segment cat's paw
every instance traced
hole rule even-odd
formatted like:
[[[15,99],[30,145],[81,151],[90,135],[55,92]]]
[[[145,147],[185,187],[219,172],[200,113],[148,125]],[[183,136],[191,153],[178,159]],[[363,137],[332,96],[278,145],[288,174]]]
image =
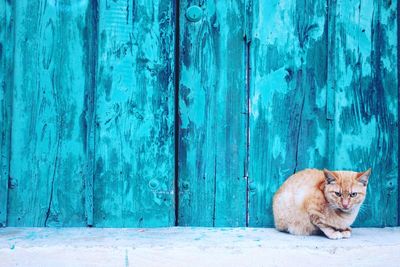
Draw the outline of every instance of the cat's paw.
[[[345,238],[350,238],[351,236],[351,231],[349,230],[344,230],[346,231],[342,231],[341,233],[344,239]]]
[[[343,232],[335,231],[333,232],[332,232],[328,234],[327,235],[328,238],[331,239],[337,240],[338,239],[342,239],[344,237],[342,233]]]

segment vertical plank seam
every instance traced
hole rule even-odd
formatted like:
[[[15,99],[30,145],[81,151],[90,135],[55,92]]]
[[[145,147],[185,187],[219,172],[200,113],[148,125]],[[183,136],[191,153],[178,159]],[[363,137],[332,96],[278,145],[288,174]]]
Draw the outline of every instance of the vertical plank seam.
[[[305,93],[304,93],[302,101],[301,110],[300,108],[299,123],[297,129],[296,143],[295,160],[295,164],[293,172],[294,175],[297,172],[299,157],[298,158],[299,150],[300,138],[303,119],[303,115],[305,102]]]
[[[59,153],[61,142],[61,138],[59,130],[57,130],[57,137],[56,154],[53,167],[53,173],[51,178],[51,182],[50,193],[49,202],[46,214],[45,215],[44,227],[47,227],[48,220],[50,216],[51,211],[51,207],[53,199],[54,189],[54,183],[56,176],[57,169],[59,160]],[[58,112],[58,103],[56,103],[56,114],[60,114]],[[54,93],[54,96],[57,98],[57,93]],[[57,118],[57,122],[59,119],[60,118]],[[58,102],[57,100],[55,101]]]
[[[250,149],[250,87],[251,77],[250,79],[251,71],[251,51],[250,53],[251,45],[251,23],[250,23],[252,16],[251,17],[252,0],[246,0],[244,13],[245,17],[245,29],[243,41],[244,41],[245,72],[245,84],[246,110],[245,112],[246,116],[245,120],[246,134],[245,153],[244,172],[244,176],[246,180],[246,198],[245,217],[245,224],[247,228],[249,225],[249,207],[250,203],[249,196],[249,171]]]
[[[86,138],[86,157],[85,194],[85,203],[86,225],[91,228],[94,224],[93,208],[94,204],[94,191],[95,155],[96,144],[95,140],[96,134],[96,119],[95,112],[96,102],[95,95],[97,76],[98,46],[98,0],[96,0],[91,2],[88,7],[90,10],[88,14],[89,18],[87,18],[88,35],[88,44],[85,51],[87,54],[89,69],[88,76],[89,81],[86,90],[88,90],[85,95],[86,99],[86,107],[87,111],[86,118],[86,123],[88,127],[85,138]]]
[[[335,162],[334,144],[335,140],[335,91],[336,87],[335,76],[335,65],[336,67],[334,52],[335,47],[336,17],[335,15],[336,11],[336,0],[327,0],[327,51],[328,57],[326,61],[327,76],[326,77],[327,81],[326,102],[326,118],[328,122],[327,147],[328,154],[327,159],[329,168],[334,168]]]
[[[245,48],[245,85],[246,107],[246,113],[245,111],[246,116],[245,121],[246,119],[246,140],[245,147],[246,145],[245,151],[246,155],[245,158],[244,169],[245,173],[244,174],[246,181],[246,210],[245,217],[246,215],[245,222],[247,228],[249,225],[249,164],[250,132],[250,73],[251,69],[250,62],[250,50],[251,40],[249,40],[247,34],[244,36]]]
[[[3,122],[0,126],[0,147],[1,145],[0,152],[1,152],[0,157],[1,168],[0,179],[0,183],[1,181],[0,187],[4,187],[4,191],[7,195],[8,187],[8,181],[5,177],[7,173],[8,165],[7,167],[8,162],[7,159],[4,159],[3,154],[4,152],[7,132],[4,127],[7,124]],[[1,105],[0,116],[4,116],[3,115],[6,109],[6,98],[5,93],[8,91],[4,89],[6,89],[7,85],[6,79],[7,75],[7,71],[5,71],[1,86],[1,90],[3,91],[3,105]],[[7,208],[7,197],[9,196],[4,196],[6,203],[0,203],[0,227],[5,227],[7,214],[6,212]],[[2,21],[0,21],[1,25],[5,29],[4,37],[7,33],[7,19],[6,4],[4,0],[4,17]],[[6,60],[7,62],[6,54],[7,48],[4,49],[3,45],[3,52],[1,56],[1,63],[4,69],[8,70]]]
[[[397,123],[398,143],[397,160],[398,174],[397,179],[398,189],[397,193],[398,199],[397,203],[398,211],[397,217],[398,221],[398,225],[400,226],[400,166],[399,162],[400,156],[400,129],[399,125],[400,117],[400,110],[399,106],[400,100],[400,19],[399,15],[400,9],[400,1],[398,0],[397,1],[397,53],[397,79],[398,97],[397,106],[398,112]]]
[[[13,2],[11,8],[12,18],[10,18],[10,30],[13,31],[9,34],[12,36],[12,42],[8,42],[12,47],[12,53],[11,57],[13,61],[9,68],[11,72],[10,74],[11,80],[10,86],[8,87],[9,91],[8,97],[10,102],[9,109],[9,117],[8,148],[8,152],[7,150],[8,155],[7,164],[8,164],[7,169],[8,167],[7,176],[7,201],[6,224],[7,226],[8,216],[9,192],[9,185],[11,177],[10,178],[11,168],[12,146],[12,139],[13,119],[12,121],[13,115],[13,110],[14,100],[13,96],[14,88],[14,72],[16,59],[15,61],[16,54],[15,51],[16,29],[15,31],[16,9]]]
[[[212,226],[215,227],[216,217],[216,203],[217,185],[216,187],[217,181],[217,156],[215,156],[218,154],[216,150],[216,154],[214,157],[214,176],[213,193],[213,207],[212,222]]]
[[[13,2],[11,5],[12,18],[10,18],[10,28],[12,31],[10,35],[12,36],[12,42],[8,42],[12,47],[12,53],[11,57],[13,60],[12,64],[10,64],[10,71],[11,83],[9,87],[8,86],[9,92],[9,98],[10,104],[9,109],[10,115],[9,120],[9,130],[8,135],[9,139],[8,150],[8,159],[7,188],[7,219],[6,224],[7,226],[9,210],[8,204],[10,203],[9,197],[10,199],[9,189],[10,191],[11,173],[12,149],[13,125],[13,121],[14,99],[13,95],[14,91],[14,73],[16,62],[16,57],[17,57],[15,52],[16,48],[15,44],[16,42],[16,16],[17,12]]]
[[[0,221],[0,226],[7,227],[9,195],[8,195],[10,179],[11,143],[12,121],[12,114],[13,98],[12,96],[14,80],[14,59],[11,65],[8,59],[12,57],[13,58],[15,54],[15,48],[14,44],[15,36],[14,24],[15,16],[15,9],[12,3],[10,5],[12,16],[10,13],[10,25],[7,25],[7,3],[5,3],[4,13],[5,37],[9,35],[13,40],[6,42],[6,46],[3,50],[4,65],[5,75],[2,87],[4,91],[4,105],[3,107],[4,111],[7,115],[7,120],[4,124],[7,128],[1,133],[4,139],[1,143],[3,154],[6,149],[5,156],[1,155],[1,176],[3,176],[4,186],[4,190],[5,194],[4,199],[5,203],[1,206],[4,208],[2,217],[4,218],[3,222]],[[11,55],[7,56],[8,51],[11,50]],[[12,49],[8,49],[10,45]]]
[[[179,127],[180,123],[179,110],[179,94],[180,72],[180,0],[175,0],[175,4],[174,11],[175,15],[174,54],[174,103],[174,109],[175,111],[174,118],[175,131],[174,136],[174,192],[175,220],[174,225],[179,227]]]
[[[96,144],[96,113],[96,93],[98,57],[98,53],[99,23],[99,7],[98,0],[94,0],[93,3],[93,11],[91,19],[94,26],[94,31],[91,37],[92,50],[93,55],[92,56],[93,64],[91,72],[91,97],[92,103],[90,112],[91,112],[90,116],[91,124],[89,139],[92,143],[91,149],[92,149],[89,160],[89,164],[91,164],[90,181],[91,181],[90,196],[91,205],[90,206],[90,217],[88,217],[88,226],[90,227],[94,225],[94,178],[95,174]]]

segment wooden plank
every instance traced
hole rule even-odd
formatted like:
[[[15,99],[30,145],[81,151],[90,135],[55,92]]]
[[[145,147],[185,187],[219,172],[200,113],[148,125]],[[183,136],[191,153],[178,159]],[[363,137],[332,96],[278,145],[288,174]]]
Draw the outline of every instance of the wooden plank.
[[[93,202],[94,198],[94,184],[95,156],[95,102],[96,80],[98,53],[98,48],[97,44],[98,36],[98,1],[90,1],[86,13],[86,27],[84,27],[83,32],[85,38],[83,47],[85,52],[83,65],[86,66],[85,81],[85,90],[84,109],[81,115],[81,120],[85,143],[84,149],[86,154],[85,179],[85,209],[86,223],[89,227],[94,225],[94,214],[93,216],[94,204]]]
[[[254,0],[253,4],[252,23],[250,97],[251,110],[250,116],[249,185],[249,227],[273,226],[272,207],[272,196],[287,177],[299,170],[309,167],[322,168],[327,163],[326,138],[327,121],[326,116],[327,56],[327,24],[326,1],[298,1]]]
[[[400,82],[400,16],[398,13],[397,15],[397,80],[399,84]],[[398,163],[398,180],[397,178],[398,188],[397,192],[398,198],[397,202],[398,210],[398,215],[397,213],[398,221],[398,226],[400,226],[400,166]],[[400,132],[398,132],[398,148],[400,151]],[[399,11],[400,9],[400,1],[397,1],[397,11]],[[400,109],[398,106],[398,121],[400,118]],[[400,92],[398,95],[398,104],[400,104]],[[398,127],[398,131],[400,131],[399,129]]]
[[[174,201],[174,78],[173,74],[174,64],[174,8],[170,0],[141,1],[111,1],[101,0],[99,4],[99,38],[98,73],[96,97],[96,165],[94,189],[94,221],[96,226],[120,227],[165,226],[174,225],[175,218]]]
[[[7,208],[8,186],[8,163],[4,166],[3,162],[4,154],[8,155],[8,150],[5,146],[7,133],[6,119],[5,112],[7,104],[5,96],[5,87],[7,83],[7,78],[6,71],[1,71],[0,74],[1,89],[0,90],[0,158],[0,172],[0,227],[4,227],[6,225],[7,215]],[[1,70],[7,70],[6,57],[6,52],[4,51],[6,48],[6,31],[7,27],[6,16],[6,1],[0,1],[0,50]]]
[[[0,1],[0,54],[2,71],[0,71],[0,82],[1,86],[0,91],[0,166],[0,227],[6,226],[7,220],[8,187],[10,151],[11,114],[13,74],[13,66],[12,62],[13,56],[13,6],[7,1]]]
[[[336,40],[335,35],[329,33],[335,32],[336,28],[336,17],[337,13],[336,6],[336,0],[328,0],[327,3],[327,20],[328,34],[327,57],[327,81],[326,100],[326,104],[327,130],[327,150],[328,160],[326,168],[330,170],[335,169],[335,136],[335,104],[336,72],[335,56]]]
[[[244,24],[245,5],[243,0],[225,1],[200,1],[201,15],[200,22],[190,22],[186,16],[187,9],[199,3],[199,1],[185,0],[180,2],[180,20],[181,28],[180,35],[181,59],[180,64],[181,74],[179,88],[179,197],[179,213],[178,224],[184,226],[244,226],[246,222],[246,181],[244,177],[244,168],[246,156],[246,112],[245,59]]]
[[[84,194],[85,156],[85,129],[82,117],[84,113],[86,67],[83,63],[86,52],[83,47],[85,40],[85,17],[89,7],[88,1],[40,1],[14,1],[15,15],[15,57],[12,130],[12,141],[9,200],[9,210],[8,225],[13,226],[85,226]]]
[[[356,224],[364,226],[393,226],[397,224],[398,193],[397,189],[398,179],[398,95],[398,62],[397,53],[398,45],[396,36],[397,30],[397,1],[389,1],[377,0],[368,2],[357,0],[348,1],[338,0],[336,4],[336,20],[335,31],[329,33],[337,40],[333,51],[336,67],[335,78],[336,82],[335,95],[335,143],[336,147],[334,164],[336,169],[347,169],[364,170],[371,167],[373,171],[368,190],[367,198]]]

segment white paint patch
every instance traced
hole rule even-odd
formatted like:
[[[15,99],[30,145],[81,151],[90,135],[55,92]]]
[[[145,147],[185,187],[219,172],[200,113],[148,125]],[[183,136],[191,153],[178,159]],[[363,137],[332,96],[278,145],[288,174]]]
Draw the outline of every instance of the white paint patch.
[[[326,107],[326,102],[327,86],[325,86],[320,90],[319,94],[316,99],[316,106],[321,109]]]
[[[275,135],[273,143],[272,154],[273,152],[273,158],[276,159],[280,154],[282,152],[286,150],[282,149],[282,145],[280,137],[281,136]]]
[[[265,92],[273,92],[286,93],[287,91],[287,83],[285,79],[285,77],[287,73],[285,69],[285,65],[279,69],[270,73],[261,81],[259,81],[259,87]]]
[[[257,119],[259,115],[258,108],[257,109],[260,96],[260,91],[258,90],[256,90],[253,97],[252,96],[251,102],[250,109],[251,107],[250,113],[252,116],[254,120],[258,120]],[[254,107],[256,108],[253,108]]]

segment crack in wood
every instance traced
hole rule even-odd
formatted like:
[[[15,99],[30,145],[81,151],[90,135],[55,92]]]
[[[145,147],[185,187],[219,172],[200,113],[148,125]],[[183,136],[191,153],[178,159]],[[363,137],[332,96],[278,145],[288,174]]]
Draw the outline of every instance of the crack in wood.
[[[297,170],[299,157],[298,158],[299,152],[300,136],[301,130],[303,113],[305,101],[305,95],[303,95],[302,103],[299,116],[299,123],[297,129],[296,147],[295,154],[295,165],[294,167],[293,174],[296,173]]]

